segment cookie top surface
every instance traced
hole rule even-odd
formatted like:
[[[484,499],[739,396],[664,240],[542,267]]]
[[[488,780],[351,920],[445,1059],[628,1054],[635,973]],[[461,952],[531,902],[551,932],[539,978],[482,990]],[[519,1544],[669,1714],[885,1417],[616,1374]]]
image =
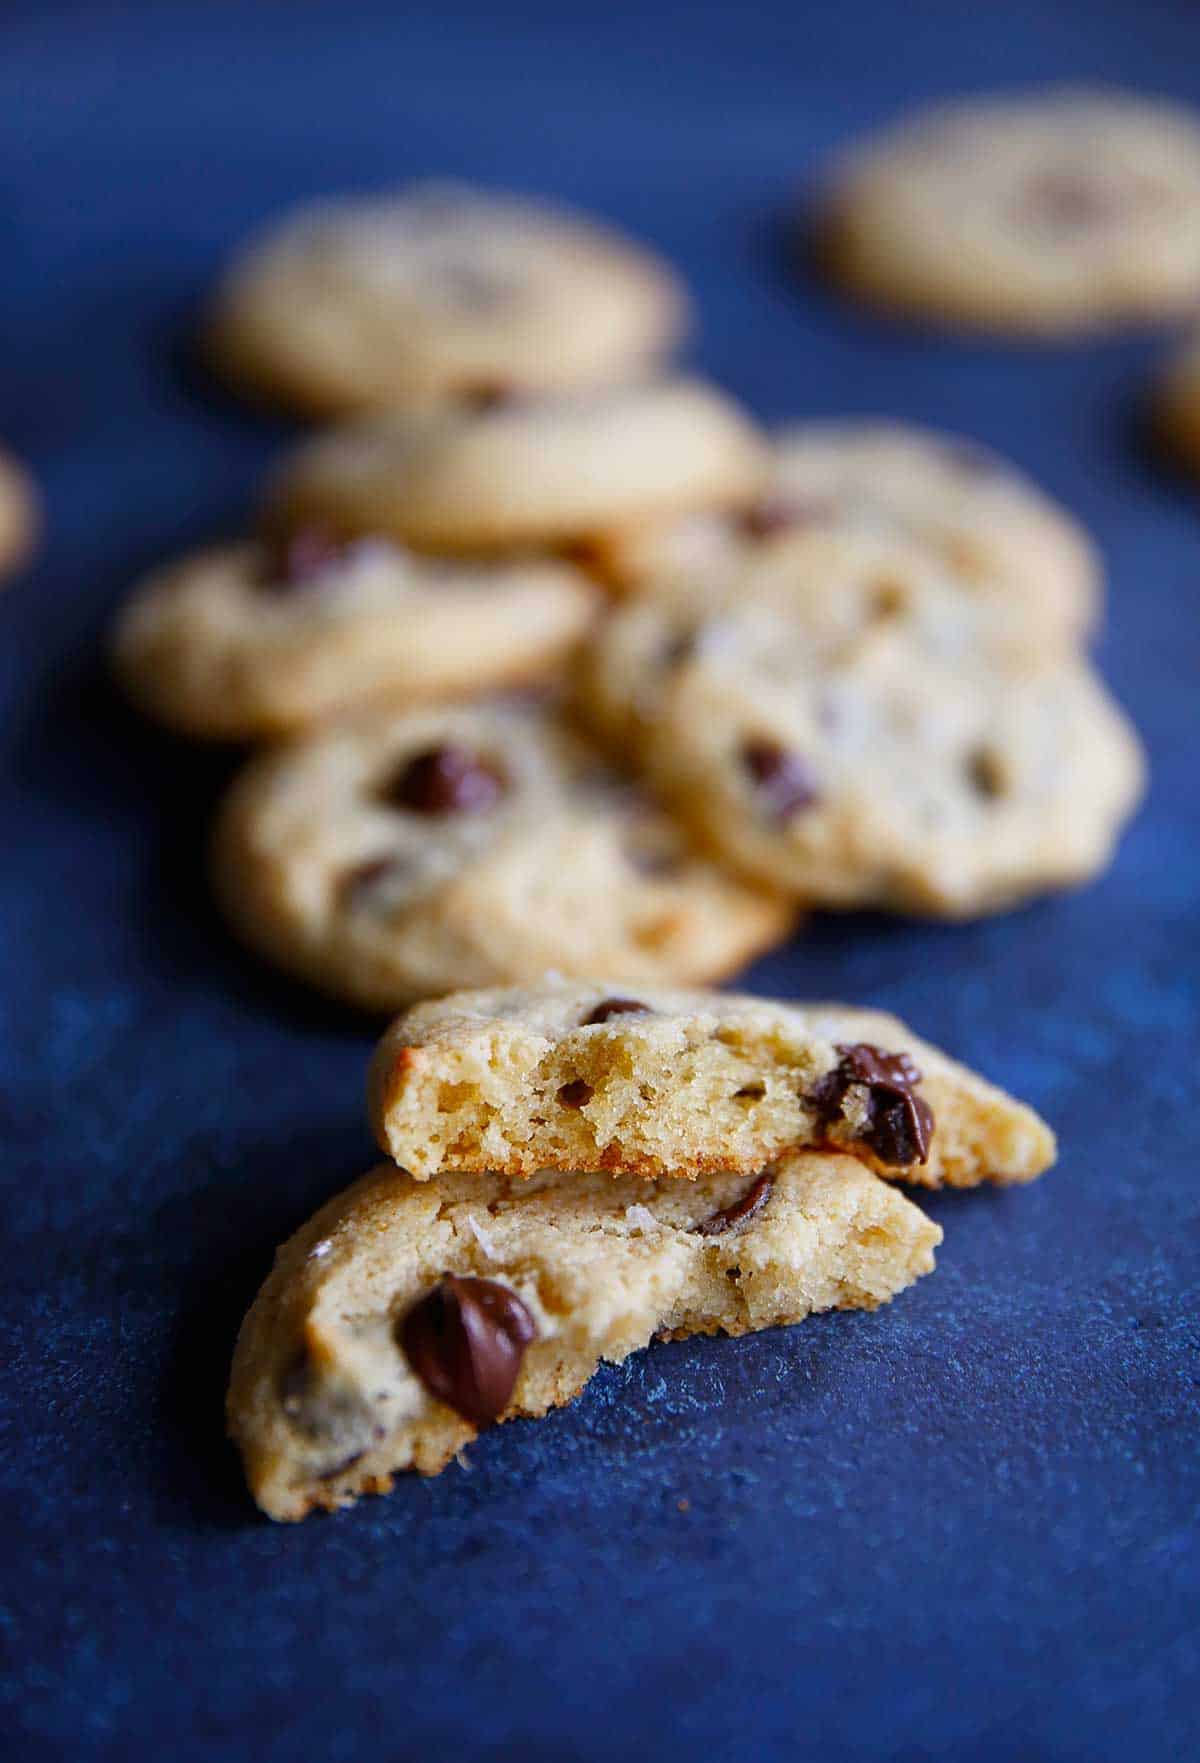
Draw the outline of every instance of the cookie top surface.
[[[502,392],[549,392],[591,387],[639,375],[674,346],[689,322],[689,302],[674,271],[657,256],[597,223],[548,205],[452,183],[428,183],[387,195],[313,204],[286,217],[248,247],[219,287],[209,325],[209,347],[231,378],[311,413],[324,416]]]
[[[0,451],[0,578],[17,569],[27,558],[34,544],[38,523],[37,497],[32,481],[22,465],[10,456]]]
[[[619,583],[634,591],[654,591],[655,586],[727,578],[805,527],[838,528],[927,547],[944,566],[948,578],[968,592],[1001,595],[1046,638],[1074,640],[1096,621],[1101,564],[1084,529],[1017,469],[972,440],[881,421],[860,423],[815,422],[787,428],[776,436],[771,481],[759,500],[740,509],[695,514],[613,535],[602,559]]]
[[[420,548],[450,551],[571,542],[637,519],[735,503],[756,492],[769,470],[769,452],[753,423],[722,393],[698,380],[677,380],[563,398],[502,403],[489,407],[399,415],[342,429],[304,444],[285,462],[268,490],[267,518],[279,526],[314,524],[340,532],[388,532]]]
[[[454,706],[366,718],[306,738],[252,763],[234,786],[218,820],[213,876],[226,911],[252,944],[308,981],[369,1008],[385,1010],[464,986],[537,980],[547,972],[610,972],[647,980],[698,980],[722,976],[786,932],[795,916],[777,897],[736,881],[694,852],[681,828],[543,704],[513,702]]]
[[[1170,314],[1192,307],[1200,296],[1200,118],[1182,107],[1117,91],[1055,88],[1021,95],[967,100],[921,113],[848,155],[834,179],[828,208],[827,242],[833,269],[848,283],[882,304],[970,324],[1051,333]]]
[[[600,595],[579,569],[548,558],[472,564],[417,556],[393,541],[376,537],[341,542],[310,528],[275,546],[251,542],[206,550],[155,572],[134,590],[114,629],[115,664],[133,699],[152,714],[191,735],[248,740],[290,732],[366,704],[433,700],[537,679],[560,662],[591,624]]]
[[[848,1157],[790,1156],[757,1177],[715,1172],[690,1183],[647,1183],[600,1174],[563,1181],[546,1174],[521,1183],[499,1175],[448,1176],[420,1185],[390,1166],[374,1172],[326,1206],[283,1247],[240,1332],[226,1407],[254,1497],[271,1517],[297,1520],[316,1507],[346,1507],[364,1492],[386,1492],[396,1470],[436,1473],[490,1420],[540,1414],[575,1395],[602,1360],[619,1361],[660,1334],[744,1333],[831,1308],[875,1308],[931,1269],[941,1230],[895,1190]]]
[[[1092,875],[1108,861],[1117,831],[1141,793],[1143,766],[1137,738],[1084,662],[1039,654],[1018,622],[938,581],[924,559],[885,546],[872,563],[873,545],[856,535],[799,535],[760,572],[745,572],[735,594],[643,600],[618,613],[599,636],[584,695],[591,714],[620,739],[701,837],[744,871],[829,906],[877,905],[949,916],[972,916]]]
[[[398,1018],[381,1042],[372,1064],[369,1101],[378,1143],[419,1180],[450,1170],[613,1170],[619,1174],[692,1177],[712,1168],[753,1172],[788,1151],[827,1147],[859,1156],[875,1170],[929,1186],[1030,1181],[1055,1159],[1055,1136],[1033,1111],[946,1057],[889,1014],[833,1004],[792,1004],[747,995],[641,986],[631,991],[559,981],[540,986],[460,994],[418,1005]]]

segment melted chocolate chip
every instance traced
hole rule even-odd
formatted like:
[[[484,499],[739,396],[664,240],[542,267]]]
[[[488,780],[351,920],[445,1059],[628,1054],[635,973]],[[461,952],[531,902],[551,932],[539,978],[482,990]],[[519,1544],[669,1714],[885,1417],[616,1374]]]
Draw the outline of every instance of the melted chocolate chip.
[[[589,1026],[606,1022],[612,1017],[623,1014],[650,1013],[650,1007],[638,1001],[619,997],[613,997],[602,1001],[583,1019],[581,1026]]]
[[[977,794],[988,799],[998,798],[1005,793],[1005,778],[1003,766],[997,755],[985,746],[972,751],[967,757],[966,766],[969,782]]]
[[[270,548],[258,579],[258,587],[280,594],[306,587],[319,577],[337,568],[345,559],[347,547],[344,541],[321,529],[307,528],[286,535]]]
[[[416,1375],[435,1398],[447,1404],[475,1427],[484,1427],[499,1417],[509,1403],[527,1345],[536,1338],[537,1330],[532,1315],[518,1296],[507,1287],[491,1280],[445,1274],[436,1287],[410,1309],[398,1328],[400,1344]]]
[[[841,1062],[810,1091],[807,1100],[825,1124],[837,1118],[851,1086],[864,1086],[868,1092],[868,1119],[858,1137],[886,1166],[900,1167],[927,1161],[935,1120],[927,1103],[913,1089],[922,1080],[919,1069],[906,1053],[893,1054],[869,1043],[837,1046]]]
[[[1085,232],[1112,222],[1119,214],[1124,205],[1116,191],[1081,172],[1059,170],[1045,172],[1028,183],[1022,196],[1022,214],[1029,222],[1057,233]]]
[[[429,749],[412,757],[384,789],[383,798],[389,805],[422,814],[477,813],[491,809],[503,790],[503,779],[493,765],[478,754],[460,746],[447,744]]]
[[[773,1188],[773,1177],[765,1173],[758,1177],[740,1200],[717,1212],[693,1227],[696,1234],[707,1236],[719,1235],[754,1216],[767,1203]]]
[[[809,767],[801,756],[775,742],[764,739],[752,739],[745,742],[740,753],[741,762],[753,780],[760,799],[774,817],[783,820],[804,809],[814,806],[819,800],[819,794]]]
[[[497,378],[475,381],[463,391],[462,400],[465,406],[472,411],[480,412],[515,406],[520,400],[520,395],[512,382]]]
[[[827,505],[813,501],[805,502],[795,498],[769,497],[743,511],[736,519],[737,530],[745,537],[752,540],[765,540],[792,529],[809,524],[829,512]]]
[[[584,1080],[580,1079],[568,1082],[562,1085],[557,1092],[557,1099],[564,1107],[577,1110],[582,1108],[591,1100],[594,1093],[593,1087]]]

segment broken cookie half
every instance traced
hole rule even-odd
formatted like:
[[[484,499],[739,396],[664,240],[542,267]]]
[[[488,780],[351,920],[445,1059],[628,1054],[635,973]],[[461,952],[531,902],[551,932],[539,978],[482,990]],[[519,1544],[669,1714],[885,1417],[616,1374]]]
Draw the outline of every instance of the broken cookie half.
[[[607,1171],[642,1176],[695,1176],[708,1170],[755,1171],[789,1151],[821,1148],[850,1153],[879,1173],[931,1187],[1031,1181],[1054,1162],[1055,1135],[1035,1112],[922,1041],[892,1015],[833,1004],[797,1004],[709,991],[551,983],[541,986],[458,993],[408,1010],[391,1026],[375,1054],[370,1077],[370,1111],[380,1147],[419,1181],[446,1171]]]
[[[379,1168],[327,1205],[285,1245],[240,1331],[226,1409],[254,1497],[267,1515],[286,1520],[350,1505],[364,1492],[387,1492],[398,1470],[435,1474],[485,1425],[520,1415],[537,1416],[577,1395],[602,1360],[620,1361],[658,1336],[745,1332],[800,1320],[816,1310],[878,1307],[931,1269],[942,1230],[856,1159],[836,1154],[792,1154],[756,1174],[709,1172],[690,1183],[582,1174],[573,1177],[448,1174],[422,1183],[391,1167]]]

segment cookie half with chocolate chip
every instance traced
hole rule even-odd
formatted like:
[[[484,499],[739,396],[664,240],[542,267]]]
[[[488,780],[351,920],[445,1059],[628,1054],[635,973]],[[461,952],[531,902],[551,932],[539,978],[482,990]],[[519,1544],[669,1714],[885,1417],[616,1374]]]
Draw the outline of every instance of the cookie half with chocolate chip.
[[[920,113],[849,153],[832,178],[821,227],[822,250],[834,275],[853,291],[884,308],[975,326],[1050,336],[1189,312],[1200,298],[1200,116],[1180,105],[1117,90],[1055,89],[964,100]]]
[[[518,1416],[538,1416],[576,1396],[602,1361],[619,1361],[661,1336],[746,1332],[799,1321],[815,1311],[879,1307],[931,1269],[942,1232],[920,1210],[851,1157],[791,1154],[757,1175],[713,1171],[690,1183],[542,1173],[525,1182],[497,1174],[449,1175],[421,1184],[389,1166],[371,1174],[324,1208],[285,1245],[240,1330],[226,1411],[254,1498],[268,1516],[286,1521],[351,1505],[364,1493],[389,1491],[397,1471],[437,1474],[485,1426]]]
[[[585,662],[581,701],[599,731],[624,750],[705,844],[741,872],[816,904],[837,908],[869,906],[962,919],[998,910],[1043,892],[1079,884],[1105,868],[1143,786],[1143,758],[1137,736],[1084,660],[1043,645],[1040,635],[999,598],[965,596],[926,550],[864,533],[826,530],[794,533],[717,590],[666,593],[622,607],[600,632]]]
[[[392,1025],[377,1049],[370,1076],[370,1112],[379,1146],[418,1180],[453,1171],[605,1170],[647,1177],[693,1176],[714,1168],[752,1172],[788,1151],[825,1147],[854,1155],[882,1174],[929,1186],[1028,1182],[1054,1162],[1054,1133],[1032,1110],[948,1057],[888,1014],[830,1004],[792,1004],[743,995],[641,986],[635,989],[557,981],[540,986],[457,994],[411,1008]]]
[[[671,350],[688,323],[689,301],[674,271],[656,255],[604,226],[550,205],[450,182],[434,182],[374,197],[324,201],[287,214],[245,249],[222,280],[206,330],[207,352],[238,387],[323,417],[412,404],[480,400],[500,392],[521,395],[579,389],[640,376]]]
[[[621,972],[631,980],[670,982],[721,977],[788,933],[797,915],[778,895],[726,876],[628,775],[613,766],[550,705],[514,699],[357,719],[260,758],[237,780],[218,818],[213,865],[217,894],[232,923],[252,945],[288,971],[351,1002],[382,1011],[462,987],[540,979],[546,973]]]
[[[417,556],[392,539],[370,536],[346,540],[312,526],[287,535],[274,544],[249,542],[204,551],[155,573],[136,588],[119,616],[113,639],[114,663],[131,698],[148,713],[186,733],[204,738],[255,740],[291,733],[365,705],[422,703],[541,680],[562,664],[593,623],[601,595],[579,569],[544,557],[472,563]]]

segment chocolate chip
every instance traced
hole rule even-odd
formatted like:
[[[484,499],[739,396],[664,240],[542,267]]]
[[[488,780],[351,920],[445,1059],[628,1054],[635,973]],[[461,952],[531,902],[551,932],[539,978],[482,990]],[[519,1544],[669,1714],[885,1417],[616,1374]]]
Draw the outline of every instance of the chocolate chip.
[[[723,1234],[734,1226],[751,1218],[765,1205],[773,1189],[773,1177],[765,1173],[757,1178],[742,1198],[693,1227],[697,1235],[712,1236]]]
[[[693,658],[696,653],[698,645],[698,633],[695,629],[682,632],[674,633],[667,638],[659,651],[658,666],[664,670],[673,670]]]
[[[347,548],[345,542],[334,535],[321,529],[307,528],[286,535],[270,547],[257,581],[259,587],[277,593],[284,593],[308,586],[318,577],[327,574],[344,562]]]
[[[518,1376],[526,1347],[537,1335],[536,1325],[527,1307],[511,1289],[492,1280],[445,1274],[436,1287],[410,1309],[399,1326],[399,1342],[411,1366],[430,1393],[479,1428],[497,1419],[507,1406]]]
[[[829,512],[828,506],[823,503],[778,497],[771,497],[759,502],[736,517],[737,531],[750,540],[765,540],[787,531],[813,522]]]
[[[490,809],[503,791],[503,779],[493,765],[478,754],[460,746],[447,744],[429,749],[412,757],[383,790],[383,798],[389,805],[422,814],[477,813]]]
[[[520,396],[513,382],[497,378],[489,380],[478,380],[465,387],[461,395],[463,404],[472,411],[483,412],[501,408],[511,408],[520,401]]]
[[[1060,170],[1042,173],[1026,185],[1021,201],[1021,214],[1027,222],[1057,233],[1085,232],[1110,223],[1119,216],[1124,205],[1118,192],[1081,172]]]
[[[562,1085],[557,1092],[557,1099],[564,1107],[577,1110],[582,1108],[591,1100],[594,1093],[593,1087],[584,1080],[580,1079],[568,1082]]]
[[[801,756],[777,743],[766,739],[750,739],[743,744],[740,754],[741,762],[753,780],[760,799],[774,817],[783,820],[819,802],[819,794],[809,767]]]
[[[994,751],[985,747],[978,747],[968,755],[966,762],[967,775],[972,788],[981,796],[990,799],[998,798],[1005,793],[1006,783],[1004,768],[1000,759]]]
[[[850,1087],[860,1085],[868,1091],[867,1119],[858,1139],[886,1165],[899,1167],[926,1162],[935,1124],[931,1108],[913,1089],[921,1080],[921,1072],[907,1053],[894,1054],[867,1043],[837,1046],[841,1062],[816,1085],[806,1098],[825,1124],[837,1118]]]
[[[613,997],[602,1001],[583,1020],[580,1026],[589,1026],[606,1022],[612,1017],[623,1014],[650,1013],[650,1007],[638,1001],[619,997]]]

